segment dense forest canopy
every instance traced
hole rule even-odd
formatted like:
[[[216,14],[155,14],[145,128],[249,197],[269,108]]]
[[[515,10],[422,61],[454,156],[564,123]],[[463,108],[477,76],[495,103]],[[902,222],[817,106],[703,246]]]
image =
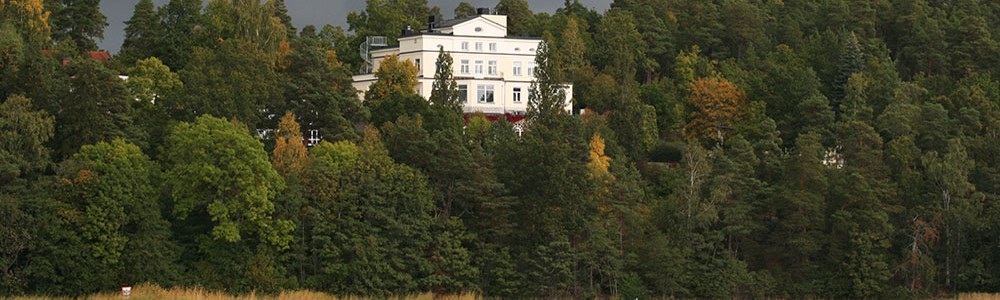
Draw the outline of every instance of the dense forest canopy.
[[[362,63],[356,48],[367,35],[397,36],[406,24],[419,29],[428,15],[441,15],[442,8],[428,7],[426,0],[368,0],[366,10],[349,14],[347,30],[333,26],[294,28],[282,0],[171,0],[163,6],[140,0],[127,24],[122,52],[106,62],[90,59],[107,23],[95,0],[0,0],[0,297],[29,294],[78,296],[145,281],[165,286],[197,286],[234,293],[308,289],[340,295],[387,296],[431,291],[440,294],[471,292],[497,297],[746,298],[901,298],[973,291],[1000,293],[1000,80],[1000,2],[980,0],[813,0],[791,1],[719,0],[617,0],[604,12],[570,1],[553,13],[533,13],[525,0],[499,0],[494,9],[509,16],[511,35],[542,36],[523,134],[503,119],[492,123],[482,114],[461,115],[448,53],[439,54],[432,99],[427,101],[413,91],[415,65],[394,59],[378,70],[377,92],[359,100],[349,77]],[[561,82],[574,82],[574,115],[558,105]],[[475,14],[474,7],[464,2],[453,10],[459,16]]]

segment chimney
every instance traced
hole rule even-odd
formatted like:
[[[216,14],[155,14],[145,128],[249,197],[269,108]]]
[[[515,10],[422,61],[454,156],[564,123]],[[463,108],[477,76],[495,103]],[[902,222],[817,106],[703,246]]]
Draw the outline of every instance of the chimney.
[[[477,8],[477,15],[490,15],[491,13],[491,9],[489,8]]]
[[[427,26],[428,32],[434,31],[432,30],[437,26],[437,22],[436,17],[437,16],[432,15],[428,16],[428,28]]]

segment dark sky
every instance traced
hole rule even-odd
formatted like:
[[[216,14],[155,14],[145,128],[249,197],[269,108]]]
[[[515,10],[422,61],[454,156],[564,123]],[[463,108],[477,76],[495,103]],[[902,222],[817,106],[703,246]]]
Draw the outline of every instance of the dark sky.
[[[364,10],[365,0],[286,0],[286,5],[296,27],[300,29],[305,25],[313,24],[319,27],[326,24],[339,25],[346,28],[346,17],[348,12]],[[124,23],[131,17],[134,6],[139,0],[101,0],[101,10],[107,17],[108,26],[105,30],[105,39],[98,44],[102,48],[117,54],[122,42]],[[536,12],[554,12],[557,8],[562,6],[564,1],[556,0],[529,0],[532,10]],[[454,9],[461,0],[428,0],[430,6],[439,6],[446,17],[450,17]],[[609,7],[611,0],[580,0],[581,4],[603,13]],[[497,0],[465,0],[477,7],[492,7],[496,5]],[[153,0],[159,7],[169,0]]]

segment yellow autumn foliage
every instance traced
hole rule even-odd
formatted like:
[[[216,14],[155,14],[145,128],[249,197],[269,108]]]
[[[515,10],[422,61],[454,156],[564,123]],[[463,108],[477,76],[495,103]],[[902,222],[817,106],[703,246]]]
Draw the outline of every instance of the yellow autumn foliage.
[[[690,95],[687,102],[694,108],[690,115],[690,120],[684,129],[684,137],[689,140],[712,141],[717,141],[725,132],[736,124],[742,112],[746,110],[746,93],[731,82],[724,79],[711,77],[699,79],[689,84]]]
[[[308,158],[308,151],[304,145],[300,125],[296,122],[294,114],[287,111],[280,121],[278,129],[276,133],[276,144],[273,151],[272,164],[277,172],[285,177],[295,173],[300,173],[304,167]]]
[[[50,36],[51,29],[48,20],[50,12],[45,10],[43,0],[7,0],[5,5],[0,5],[0,16],[7,20],[12,21],[16,26],[20,26],[26,29],[31,37],[39,39],[38,42],[47,42]]]
[[[395,55],[390,55],[381,61],[378,69],[374,74],[377,79],[371,86],[366,94],[366,101],[373,100],[383,99],[390,95],[397,93],[408,94],[415,93],[415,88],[418,83],[417,77],[418,69],[412,61],[408,60],[401,60]]]
[[[589,156],[590,160],[587,166],[596,177],[602,177],[608,175],[611,161],[611,158],[605,155],[605,140],[601,137],[599,133],[595,133],[589,144],[590,149]]]

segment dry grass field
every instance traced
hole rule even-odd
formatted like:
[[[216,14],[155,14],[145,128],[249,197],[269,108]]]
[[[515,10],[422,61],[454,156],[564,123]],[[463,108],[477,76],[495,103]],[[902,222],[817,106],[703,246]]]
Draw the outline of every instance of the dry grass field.
[[[304,291],[297,291],[283,292],[277,295],[258,295],[253,293],[241,296],[234,296],[223,293],[209,291],[199,288],[181,288],[165,289],[158,286],[145,284],[133,287],[129,300],[149,300],[160,299],[183,300],[365,300],[371,298],[357,297],[340,297],[318,292]],[[478,300],[483,298],[473,294],[461,295],[437,295],[430,293],[394,298],[401,300]],[[119,293],[101,293],[81,298],[89,300],[119,300],[126,299]],[[19,297],[11,300],[62,300],[71,298],[55,297],[39,297]]]
[[[967,293],[965,294],[960,294],[958,298],[960,300],[1000,300],[1000,294],[975,293]]]

